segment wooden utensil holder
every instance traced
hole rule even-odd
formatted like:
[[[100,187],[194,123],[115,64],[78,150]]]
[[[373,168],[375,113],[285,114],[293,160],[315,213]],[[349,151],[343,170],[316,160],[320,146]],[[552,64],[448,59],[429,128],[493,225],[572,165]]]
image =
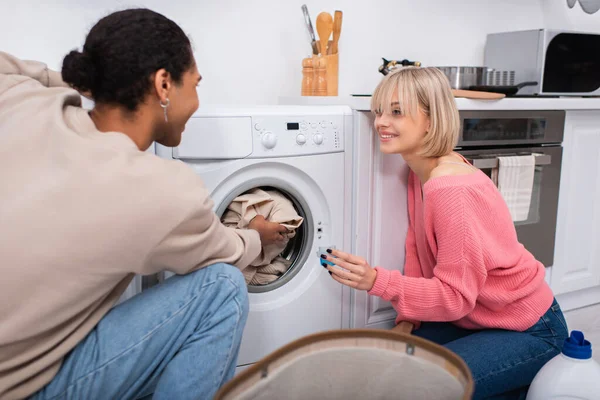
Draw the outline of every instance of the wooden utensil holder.
[[[303,68],[302,91],[301,96],[338,96],[339,57],[339,53],[327,55],[312,55],[312,57],[305,58],[302,62]],[[324,74],[321,68],[325,69]]]
[[[339,64],[339,52],[334,54],[324,56],[326,60],[326,67],[327,89],[327,96],[338,96],[338,86]]]

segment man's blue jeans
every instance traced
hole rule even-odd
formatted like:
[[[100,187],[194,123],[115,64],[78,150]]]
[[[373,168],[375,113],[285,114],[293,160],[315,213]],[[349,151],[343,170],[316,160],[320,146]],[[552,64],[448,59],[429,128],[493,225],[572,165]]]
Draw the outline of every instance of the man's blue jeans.
[[[534,326],[523,332],[519,332],[495,329],[475,331],[460,328],[450,323],[423,323],[420,328],[414,331],[414,335],[427,339],[442,345],[462,357],[471,370],[475,383],[475,391],[473,399],[525,399],[529,385],[542,366],[561,351],[564,340],[569,334],[566,323],[558,303],[555,300],[549,309]]]
[[[137,399],[153,394],[153,399],[212,399],[217,390],[234,375],[241,337],[248,313],[247,287],[242,273],[234,267],[224,264],[216,264],[183,276],[175,276],[113,308],[72,352],[68,354],[56,377],[45,387],[33,396],[34,400],[51,399]]]

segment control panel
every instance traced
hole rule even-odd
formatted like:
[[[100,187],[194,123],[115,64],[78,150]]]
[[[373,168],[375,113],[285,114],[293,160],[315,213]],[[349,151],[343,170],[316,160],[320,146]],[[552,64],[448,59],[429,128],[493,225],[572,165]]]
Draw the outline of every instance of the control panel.
[[[296,155],[304,155],[337,152],[343,151],[343,145],[344,115],[336,115],[294,116],[274,115],[252,116],[253,140],[253,154],[249,157],[270,157]]]
[[[173,158],[184,160],[221,160],[251,158],[269,158],[311,155],[344,152],[344,139],[352,128],[352,110],[346,106],[258,106],[250,108],[234,107],[202,107],[188,120],[180,145],[172,149]],[[160,146],[162,151],[172,152]]]

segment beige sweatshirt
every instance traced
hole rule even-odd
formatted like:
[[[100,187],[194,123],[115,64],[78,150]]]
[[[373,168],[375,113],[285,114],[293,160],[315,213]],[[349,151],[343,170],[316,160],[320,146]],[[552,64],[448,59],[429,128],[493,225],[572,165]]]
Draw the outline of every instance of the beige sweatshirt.
[[[26,397],[46,385],[56,373],[64,356],[84,338],[119,298],[134,274],[151,274],[165,269],[181,274],[218,262],[227,262],[243,268],[256,258],[262,249],[257,231],[226,228],[213,212],[213,203],[199,176],[181,162],[162,159],[142,151],[123,133],[99,133],[84,109],[80,108],[80,95],[62,82],[59,74],[36,62],[24,62],[0,51],[0,253],[2,257],[0,268],[0,400]]]

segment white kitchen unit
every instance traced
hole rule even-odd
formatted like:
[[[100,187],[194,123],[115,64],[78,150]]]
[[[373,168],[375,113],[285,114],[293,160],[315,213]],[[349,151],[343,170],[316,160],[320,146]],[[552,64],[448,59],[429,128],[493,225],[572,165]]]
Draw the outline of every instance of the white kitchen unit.
[[[388,155],[380,153],[378,137],[372,134],[374,118],[370,112],[359,111],[355,113],[354,135],[355,139],[354,163],[353,222],[354,241],[351,252],[365,258],[373,266],[380,266],[390,269],[403,270],[405,254],[404,242],[408,227],[407,196],[408,167],[400,155]],[[396,315],[390,303],[374,296],[370,296],[364,291],[353,291],[351,311],[352,326],[356,328],[369,327],[391,327]]]
[[[551,279],[551,287],[558,296],[564,309],[576,308],[595,303],[600,303],[600,110],[575,110],[566,112],[565,135],[563,146],[563,158],[557,224],[555,257]]]
[[[509,98],[496,101],[482,101],[466,99],[456,99],[459,111],[508,111],[531,110],[545,111],[562,110],[566,112],[557,218],[554,257],[554,263],[547,267],[547,277],[564,311],[600,302],[600,202],[600,99],[570,98]],[[404,242],[408,225],[407,204],[407,167],[400,156],[380,154],[373,128],[373,117],[370,111],[370,97],[294,97],[279,99],[282,104],[303,104],[322,105],[341,104],[350,105],[354,111],[354,146],[353,245],[349,251],[364,257],[374,266],[380,265],[386,268],[402,270],[404,262]],[[352,291],[352,327],[386,328],[392,326],[396,314],[389,303],[360,291]],[[542,195],[540,202],[546,201]]]

